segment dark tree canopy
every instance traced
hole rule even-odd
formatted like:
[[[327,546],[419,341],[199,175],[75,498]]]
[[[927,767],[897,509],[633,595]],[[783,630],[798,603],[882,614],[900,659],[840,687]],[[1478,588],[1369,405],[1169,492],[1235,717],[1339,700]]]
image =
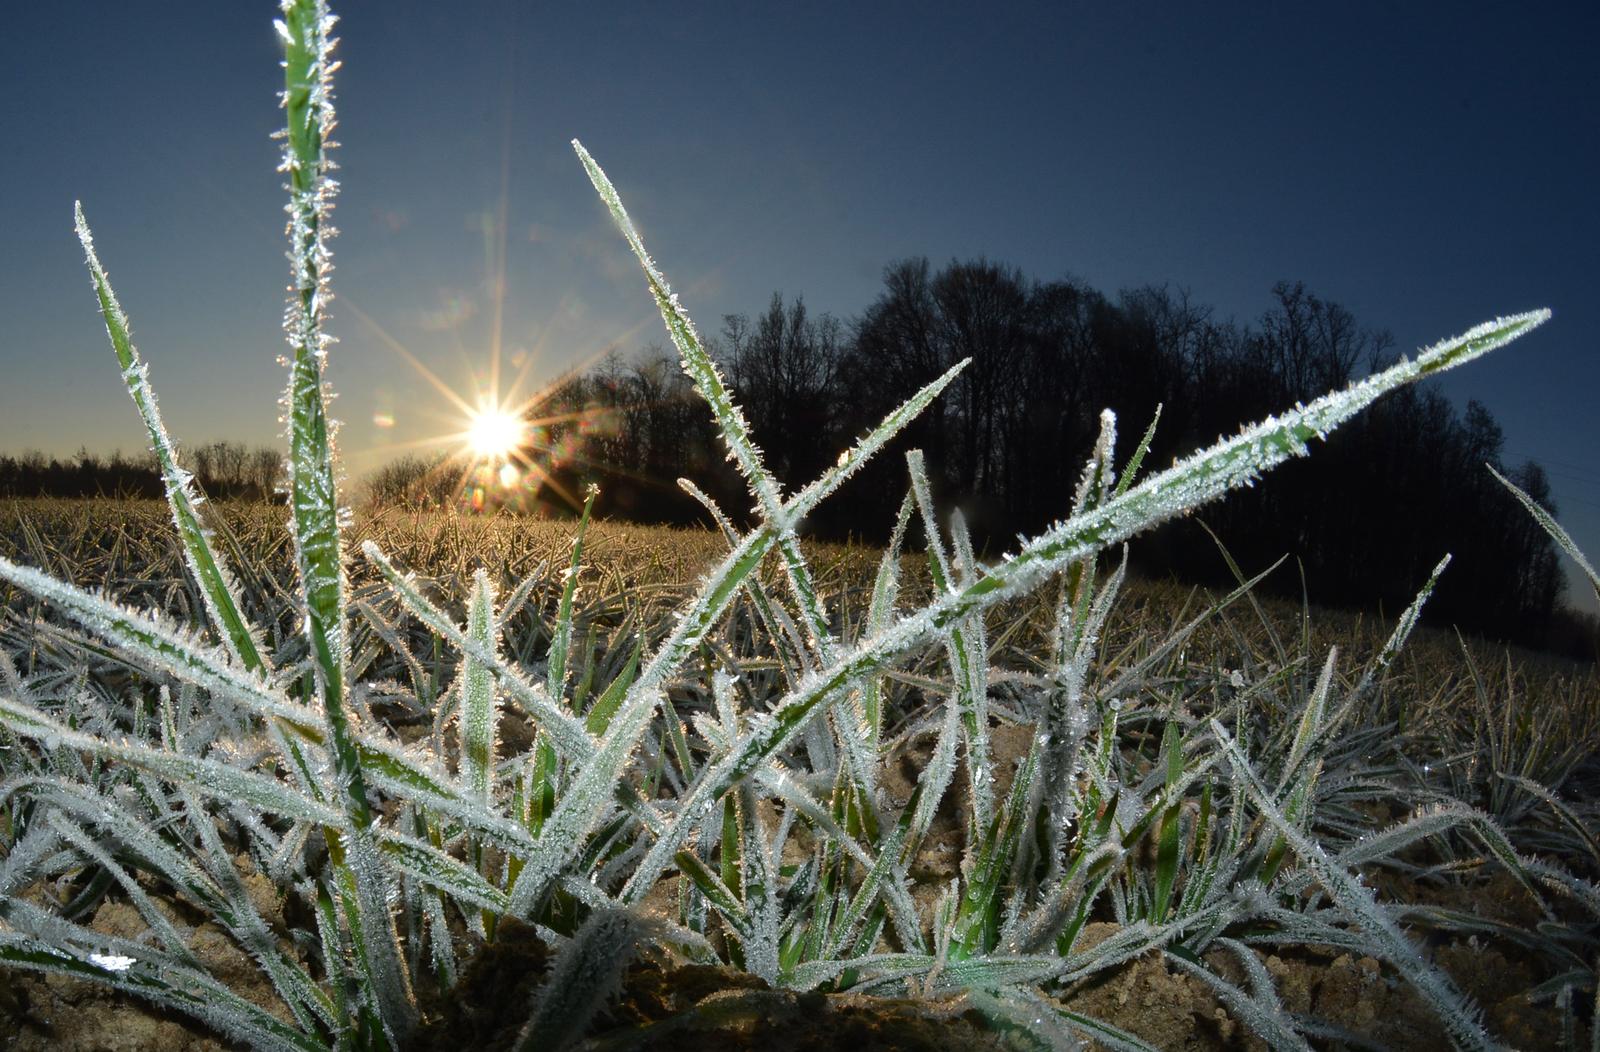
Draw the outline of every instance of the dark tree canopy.
[[[1063,515],[1106,407],[1117,413],[1123,457],[1161,408],[1148,466],[1162,466],[1260,418],[1344,385],[1393,360],[1392,339],[1296,282],[1273,287],[1273,307],[1249,325],[1221,319],[1183,293],[1161,285],[1125,290],[1112,298],[1072,278],[1042,283],[991,260],[954,261],[939,270],[920,257],[890,264],[877,298],[848,324],[776,294],[759,316],[729,315],[713,347],[775,473],[788,489],[806,484],[848,442],[871,427],[910,393],[964,358],[971,362],[943,396],[882,456],[805,524],[818,537],[883,539],[905,489],[904,451],[923,449],[940,502],[963,509],[978,539],[996,552]],[[1552,543],[1484,468],[1492,464],[1549,508],[1549,484],[1536,464],[1505,464],[1502,435],[1488,410],[1474,402],[1460,412],[1432,387],[1397,391],[1329,438],[1310,458],[1281,467],[1268,480],[1134,542],[1133,557],[1146,571],[1223,584],[1230,573],[1203,521],[1242,567],[1261,567],[1288,553],[1292,563],[1268,585],[1298,596],[1302,577],[1312,602],[1399,612],[1447,550],[1456,558],[1429,607],[1433,619],[1518,642],[1543,644],[1563,617],[1561,566]],[[687,474],[739,519],[751,504],[682,372],[658,347],[631,363],[615,357],[565,390],[568,406],[603,410],[611,419],[581,472],[603,484],[603,511],[678,523],[704,517],[672,482]]]

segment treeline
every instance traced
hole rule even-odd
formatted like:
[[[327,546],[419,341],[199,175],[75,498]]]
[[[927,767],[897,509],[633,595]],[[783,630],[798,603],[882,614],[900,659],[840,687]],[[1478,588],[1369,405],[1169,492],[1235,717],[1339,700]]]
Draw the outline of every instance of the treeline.
[[[711,344],[776,476],[791,490],[815,478],[840,451],[916,390],[964,358],[972,362],[895,445],[807,521],[807,532],[824,537],[883,539],[905,490],[904,449],[924,449],[939,503],[960,507],[993,556],[1065,514],[1105,407],[1118,414],[1120,460],[1161,410],[1146,470],[1156,470],[1261,418],[1345,385],[1396,360],[1391,338],[1298,284],[1276,285],[1271,309],[1251,324],[1216,318],[1210,308],[1166,287],[1139,288],[1111,297],[1077,281],[1034,282],[1012,267],[981,259],[934,268],[923,258],[888,266],[877,301],[849,323],[776,296],[760,315],[729,315]],[[1146,571],[1216,584],[1232,579],[1206,524],[1243,568],[1261,568],[1287,553],[1293,558],[1269,586],[1298,597],[1303,586],[1314,603],[1400,613],[1445,551],[1456,558],[1429,604],[1432,619],[1514,642],[1593,654],[1593,624],[1562,606],[1562,569],[1554,544],[1484,468],[1493,465],[1553,512],[1548,479],[1538,464],[1506,462],[1502,432],[1487,409],[1474,401],[1462,413],[1431,386],[1410,386],[1386,397],[1302,459],[1274,471],[1269,479],[1134,542],[1133,559]],[[568,383],[548,413],[586,420],[585,459],[556,469],[572,490],[587,479],[602,483],[602,513],[663,522],[707,521],[699,506],[674,485],[681,475],[698,482],[735,518],[745,520],[751,501],[675,358],[657,346],[628,361],[616,356]]]
[[[81,448],[74,456],[63,460],[34,450],[15,455],[0,454],[0,497],[88,497],[161,499],[166,494],[153,452],[126,457],[119,450],[104,458]],[[282,472],[282,455],[271,447],[250,448],[240,443],[219,441],[180,450],[180,465],[194,474],[209,497],[215,499],[272,500]]]
[[[1105,407],[1118,415],[1120,464],[1160,408],[1147,473],[1277,411],[1339,388],[1396,359],[1391,338],[1295,283],[1275,286],[1272,308],[1250,324],[1216,318],[1210,308],[1166,287],[1144,287],[1109,296],[1075,280],[1034,281],[1012,267],[981,259],[934,268],[923,258],[890,265],[876,301],[848,322],[775,295],[761,314],[727,316],[709,343],[775,474],[790,492],[817,477],[838,453],[918,389],[964,358],[971,364],[899,439],[804,524],[808,534],[833,539],[884,539],[906,487],[905,450],[923,449],[939,506],[960,508],[992,557],[1065,515]],[[1491,464],[1554,513],[1548,480],[1537,463],[1506,463],[1503,434],[1488,410],[1474,401],[1460,412],[1433,387],[1412,385],[1384,397],[1304,458],[1279,468],[1266,480],[1134,541],[1131,556],[1142,570],[1204,583],[1229,584],[1232,575],[1207,526],[1246,572],[1292,556],[1266,587],[1297,597],[1303,589],[1314,603],[1399,614],[1445,551],[1456,559],[1428,605],[1431,619],[1501,639],[1594,657],[1595,623],[1562,605],[1562,568],[1554,544],[1484,468]],[[555,480],[531,503],[524,487],[516,505],[566,510],[588,481],[601,483],[600,514],[648,522],[709,523],[705,510],[676,484],[690,478],[739,522],[748,522],[752,502],[676,355],[656,345],[628,359],[615,352],[594,369],[568,378],[539,410],[538,449],[553,451],[536,473]],[[151,457],[101,459],[82,450],[70,460],[0,456],[0,496],[161,497],[160,480]],[[443,506],[507,498],[444,455],[401,458],[367,477],[365,498],[380,504]],[[218,441],[185,453],[186,465],[215,499],[271,498],[281,469],[278,451]]]

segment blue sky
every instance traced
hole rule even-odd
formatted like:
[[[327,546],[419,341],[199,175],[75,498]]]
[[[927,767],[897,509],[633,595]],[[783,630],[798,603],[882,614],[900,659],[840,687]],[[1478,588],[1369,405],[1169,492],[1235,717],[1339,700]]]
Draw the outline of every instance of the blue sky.
[[[1600,555],[1600,360],[1593,341],[1600,330],[1600,66],[1591,60],[1600,20],[1593,5],[872,4],[522,5],[494,0],[456,5],[368,1],[341,5],[340,172],[332,369],[347,464],[358,475],[406,446],[460,428],[458,416],[395,345],[460,392],[485,379],[497,329],[509,377],[525,367],[532,384],[616,345],[627,351],[664,338],[640,279],[566,144],[579,136],[614,178],[662,266],[705,331],[727,312],[760,310],[775,289],[847,318],[872,301],[885,262],[917,254],[938,262],[986,254],[1043,279],[1073,275],[1105,290],[1166,281],[1244,322],[1266,310],[1274,281],[1297,280],[1413,349],[1500,313],[1550,305],[1556,319],[1530,338],[1441,381],[1450,398],[1483,400],[1505,429],[1510,459],[1534,457],[1549,470],[1564,523]],[[155,6],[61,1],[11,11],[4,43],[0,217],[0,450],[141,449],[140,424],[118,380],[71,229],[72,201],[80,197],[178,439],[275,441],[284,262],[272,4],[178,2]]]

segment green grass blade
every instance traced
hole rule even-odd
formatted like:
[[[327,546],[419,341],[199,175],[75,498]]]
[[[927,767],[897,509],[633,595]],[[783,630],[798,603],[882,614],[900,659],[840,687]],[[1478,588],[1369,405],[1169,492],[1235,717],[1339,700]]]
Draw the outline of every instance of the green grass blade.
[[[1406,977],[1434,1009],[1447,1028],[1451,1041],[1460,1048],[1488,1051],[1496,1047],[1483,1030],[1478,1007],[1465,997],[1447,975],[1424,960],[1355,874],[1327,856],[1321,847],[1304,835],[1295,823],[1281,812],[1266,788],[1261,784],[1238,745],[1217,720],[1211,720],[1211,729],[1233,767],[1236,779],[1254,799],[1263,816],[1277,830],[1302,865],[1307,866],[1335,903],[1349,913],[1367,934],[1373,950],[1378,951]]]
[[[101,955],[101,964],[88,955],[80,958],[60,948],[14,932],[0,930],[0,961],[7,966],[98,983],[194,1018],[258,1049],[321,1052],[327,1048],[319,1038],[302,1032],[207,976],[172,965],[160,965],[115,955]]]
[[[502,687],[551,738],[556,747],[569,758],[582,762],[594,754],[595,744],[580,721],[556,705],[543,689],[527,680],[494,650],[481,645],[458,626],[452,618],[423,596],[411,574],[402,574],[372,540],[366,540],[361,548],[365,556],[376,568],[406,608],[427,626],[483,668],[492,672]]]
[[[133,765],[169,780],[194,787],[214,797],[245,803],[264,812],[321,824],[338,824],[340,814],[295,792],[277,779],[256,774],[228,764],[125,741],[112,741],[75,730],[26,705],[0,697],[0,720],[17,734],[40,742],[48,749],[65,747],[82,751],[101,758]]]
[[[459,726],[461,768],[467,792],[485,803],[490,800],[495,761],[497,710],[493,672],[467,653],[463,658],[461,673],[462,681]],[[495,605],[493,590],[486,573],[480,568],[475,574],[468,606],[468,636],[479,650],[497,653],[499,634],[494,615]]]
[[[635,644],[625,666],[595,702],[585,719],[586,730],[593,735],[603,735],[607,729],[611,720],[636,677],[643,645],[641,640]]]
[[[122,371],[123,379],[146,427],[189,572],[198,587],[210,621],[227,650],[250,671],[269,671],[259,640],[242,613],[235,583],[223,558],[213,548],[209,533],[199,518],[198,507],[205,499],[191,474],[179,466],[176,451],[166,431],[147,374],[147,369],[131,340],[127,321],[94,248],[92,236],[79,203],[75,205],[75,227],[86,256],[110,341]]]
[[[985,954],[994,949],[998,939],[1000,923],[999,900],[1002,882],[1010,875],[1013,862],[1030,827],[1028,802],[1038,760],[1038,750],[1032,747],[1018,772],[1006,800],[985,835],[985,840],[975,853],[976,863],[970,872],[965,893],[956,915],[952,951],[957,958],[969,958]]]
[[[585,534],[587,530],[593,505],[599,491],[597,486],[590,485],[586,491],[583,507],[572,544],[571,558],[558,607],[547,663],[547,690],[552,698],[559,699],[564,696],[567,674],[568,657],[572,635],[573,605],[577,589]]]
[[[1163,733],[1162,752],[1165,759],[1167,795],[1172,801],[1163,811],[1158,832],[1157,856],[1151,914],[1151,920],[1158,924],[1164,922],[1178,875],[1181,834],[1181,813],[1182,799],[1175,794],[1184,774],[1181,735],[1176,721],[1168,721]]]
[[[1525,492],[1502,476],[1491,465],[1488,470],[1521,502],[1539,524],[1580,567],[1588,578],[1600,598],[1600,575],[1569,535],[1556,521]]]
[[[347,704],[348,600],[341,537],[341,511],[322,369],[330,340],[324,326],[330,297],[329,215],[337,185],[330,177],[329,138],[333,125],[334,20],[324,0],[284,0],[283,17],[276,25],[285,52],[283,105],[286,115],[282,168],[288,177],[291,292],[284,323],[290,350],[290,375],[284,406],[287,424],[289,492],[302,618],[328,731],[335,792],[347,819],[329,844],[361,972],[357,975],[391,1042],[401,1042],[416,1024],[416,1010],[387,902],[387,891],[370,831],[373,817]]]

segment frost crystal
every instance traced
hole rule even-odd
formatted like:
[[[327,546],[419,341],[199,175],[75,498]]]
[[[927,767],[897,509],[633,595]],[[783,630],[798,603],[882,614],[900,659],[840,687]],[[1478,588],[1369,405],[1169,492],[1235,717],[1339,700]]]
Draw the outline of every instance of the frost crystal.
[[[118,972],[126,971],[137,962],[135,958],[111,954],[90,953],[88,957],[89,962],[111,971]]]

